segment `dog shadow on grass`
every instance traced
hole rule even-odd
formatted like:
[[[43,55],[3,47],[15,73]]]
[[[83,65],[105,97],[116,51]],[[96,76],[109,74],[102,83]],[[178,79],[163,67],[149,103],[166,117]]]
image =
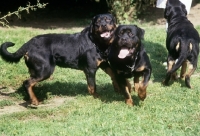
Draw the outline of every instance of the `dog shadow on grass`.
[[[159,82],[161,83],[164,79],[167,71],[166,68],[167,66],[162,63],[166,63],[167,59],[167,48],[166,50],[165,45],[161,45],[161,44],[148,41],[143,41],[145,48],[146,51],[149,57],[152,67],[152,72],[150,81],[151,79],[154,82]]]
[[[66,96],[70,97],[83,96],[91,96],[88,92],[86,83],[76,82],[61,82],[57,81],[53,83],[44,82],[46,83],[37,84],[33,89],[34,89],[34,92],[39,101],[42,102],[45,100],[51,99],[51,97],[58,96]],[[124,103],[125,101],[123,94],[115,92],[113,87],[111,83],[108,83],[104,84],[97,84],[97,92],[99,96],[99,98],[98,99],[102,101],[104,103],[111,103],[120,102]],[[22,97],[24,101],[25,99],[25,102],[19,104],[20,106],[27,107],[27,106],[29,103],[29,96],[24,87],[22,86],[15,90],[17,91],[7,93],[9,92],[4,93],[3,91],[0,91],[0,95],[2,95],[18,97],[20,96],[20,100]],[[136,94],[133,94],[132,92],[132,96],[134,103],[135,106],[139,105],[139,98],[137,98]]]

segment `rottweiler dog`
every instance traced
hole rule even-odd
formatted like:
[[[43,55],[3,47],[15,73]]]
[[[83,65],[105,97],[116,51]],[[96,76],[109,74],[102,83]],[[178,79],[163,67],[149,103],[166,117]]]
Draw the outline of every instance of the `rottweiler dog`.
[[[33,91],[33,87],[39,82],[44,80],[50,77],[54,71],[56,65],[61,67],[82,70],[85,74],[87,81],[88,89],[89,93],[95,97],[97,97],[96,88],[95,78],[96,72],[99,67],[103,69],[112,79],[116,89],[117,84],[114,80],[114,75],[109,65],[105,60],[108,48],[113,39],[113,34],[116,28],[116,22],[114,16],[110,14],[100,14],[93,17],[91,24],[79,33],[71,34],[49,34],[39,35],[31,39],[20,47],[16,52],[12,53],[8,52],[7,48],[15,45],[11,42],[6,42],[1,45],[0,51],[2,59],[8,62],[13,63],[17,63],[24,56],[26,66],[28,67],[30,75],[29,79],[25,80],[23,84],[30,97],[31,105],[38,105],[39,102],[35,95]]]
[[[148,56],[141,41],[144,37],[144,35],[145,31],[135,25],[119,25],[115,31],[114,40],[111,46],[110,52],[108,58],[110,65],[114,72],[115,72],[117,81],[122,93],[124,94],[126,104],[130,105],[134,105],[131,96],[131,86],[128,80],[128,78],[134,77],[133,82],[134,80],[134,88],[137,93],[138,91],[138,95],[141,100],[144,100],[146,97],[146,90],[148,83],[149,82],[152,70],[151,64]],[[140,77],[142,77],[142,81],[140,83]]]
[[[176,72],[181,66],[180,78],[185,79],[185,83],[188,88],[192,88],[190,84],[190,78],[191,76],[194,72],[197,67],[198,58],[199,52],[199,42],[200,40],[199,35],[197,31],[194,27],[192,23],[187,19],[187,11],[184,4],[182,3],[178,0],[168,0],[166,4],[166,7],[164,12],[164,16],[168,23],[167,37],[166,40],[166,47],[168,51],[167,63],[168,65],[167,73],[164,81],[163,82],[164,85],[168,85],[170,78],[173,79],[177,79],[177,75]]]

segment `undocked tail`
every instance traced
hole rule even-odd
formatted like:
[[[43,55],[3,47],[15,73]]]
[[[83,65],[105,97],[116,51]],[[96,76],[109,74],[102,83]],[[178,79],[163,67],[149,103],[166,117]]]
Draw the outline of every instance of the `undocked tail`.
[[[12,53],[8,52],[7,49],[8,48],[14,46],[15,44],[11,42],[6,42],[2,44],[0,48],[0,54],[3,60],[4,60],[11,63],[15,63],[19,62],[22,57],[24,56],[27,51],[26,46],[27,48],[26,44],[16,51],[17,52]]]

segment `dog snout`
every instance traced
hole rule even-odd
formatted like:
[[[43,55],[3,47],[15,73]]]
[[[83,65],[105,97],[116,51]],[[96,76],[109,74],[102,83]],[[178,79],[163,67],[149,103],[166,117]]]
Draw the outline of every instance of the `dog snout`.
[[[125,37],[123,37],[121,38],[122,42],[126,42],[125,43],[127,42],[127,38]]]
[[[105,23],[106,24],[102,24],[102,26],[105,30],[107,28],[107,24]]]

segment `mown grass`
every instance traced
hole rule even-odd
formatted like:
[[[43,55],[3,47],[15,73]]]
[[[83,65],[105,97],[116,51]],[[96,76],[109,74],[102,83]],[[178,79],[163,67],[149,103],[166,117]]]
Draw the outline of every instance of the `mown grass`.
[[[83,72],[77,70],[60,68],[58,66],[51,78],[36,85],[35,92],[38,98],[48,103],[53,97],[60,97],[67,98],[65,102],[61,105],[53,108],[46,108],[30,109],[28,107],[26,111],[0,115],[0,135],[40,136],[41,135],[74,135],[78,136],[87,135],[95,135],[99,136],[106,135],[113,135],[120,136],[124,135],[137,136],[161,136],[159,135],[166,136],[195,136],[200,135],[200,103],[199,68],[195,72],[191,79],[191,83],[194,89],[187,89],[183,81],[179,80],[180,81],[170,82],[170,86],[162,86],[161,83],[165,76],[166,70],[162,63],[166,61],[167,51],[165,47],[165,38],[166,36],[165,27],[161,28],[144,26],[146,27],[139,26],[145,29],[145,39],[143,42],[150,58],[153,69],[151,80],[149,84],[147,97],[144,102],[139,101],[135,92],[132,92],[132,96],[134,100],[135,106],[133,107],[128,106],[124,103],[124,99],[122,95],[115,93],[112,87],[110,79],[102,70],[98,70],[96,77],[97,83],[97,90],[100,96],[100,99],[95,99],[88,94],[86,82]],[[8,95],[11,97],[17,98],[21,100],[28,97],[21,86],[23,82],[29,75],[23,59],[17,64],[10,64],[6,63],[0,59],[0,86],[2,86],[0,92],[7,91],[11,88],[18,91]],[[20,47],[21,45],[32,37],[38,34],[49,33],[74,33],[74,30],[56,30],[50,30],[15,28],[5,29],[1,28],[0,35],[0,43],[7,41],[11,41],[17,44],[9,51],[14,51]],[[196,27],[198,30],[200,33],[200,27]],[[200,64],[198,63],[198,68]]]

